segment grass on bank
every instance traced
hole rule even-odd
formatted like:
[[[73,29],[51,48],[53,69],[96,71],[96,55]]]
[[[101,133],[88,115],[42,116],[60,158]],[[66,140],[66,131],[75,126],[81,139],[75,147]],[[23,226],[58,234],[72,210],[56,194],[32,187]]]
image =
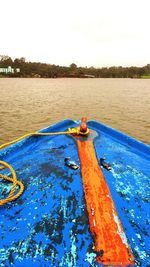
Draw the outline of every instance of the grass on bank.
[[[142,75],[141,78],[146,79],[150,79],[150,74],[148,75]]]

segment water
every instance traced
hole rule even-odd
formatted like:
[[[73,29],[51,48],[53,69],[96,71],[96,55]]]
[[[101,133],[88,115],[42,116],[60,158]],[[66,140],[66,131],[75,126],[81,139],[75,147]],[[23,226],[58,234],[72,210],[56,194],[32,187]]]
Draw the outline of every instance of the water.
[[[88,119],[96,120],[119,130],[144,142],[150,145],[150,80],[134,79],[68,79],[31,79],[13,78],[6,79],[0,78],[0,144],[10,141],[26,133],[41,129],[61,120],[66,119],[79,119],[83,116],[87,116]]]

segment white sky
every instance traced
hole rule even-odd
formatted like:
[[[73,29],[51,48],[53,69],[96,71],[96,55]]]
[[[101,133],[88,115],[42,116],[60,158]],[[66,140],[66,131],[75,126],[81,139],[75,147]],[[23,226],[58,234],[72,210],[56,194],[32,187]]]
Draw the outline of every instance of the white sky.
[[[96,67],[111,66],[143,66],[150,63],[150,0],[59,0],[0,0],[0,55],[8,55],[13,58],[20,57],[25,57],[27,61],[36,61],[67,66],[75,62],[78,66],[92,66]]]

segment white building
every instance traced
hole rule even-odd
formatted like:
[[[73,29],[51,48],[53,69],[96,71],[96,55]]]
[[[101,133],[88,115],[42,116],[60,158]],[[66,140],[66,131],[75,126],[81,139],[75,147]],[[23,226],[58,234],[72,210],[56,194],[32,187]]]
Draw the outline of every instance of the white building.
[[[7,73],[5,74],[9,73],[13,73],[18,72],[16,73],[20,72],[20,68],[17,68],[15,69],[10,66],[6,67],[8,68],[0,68],[0,73]]]

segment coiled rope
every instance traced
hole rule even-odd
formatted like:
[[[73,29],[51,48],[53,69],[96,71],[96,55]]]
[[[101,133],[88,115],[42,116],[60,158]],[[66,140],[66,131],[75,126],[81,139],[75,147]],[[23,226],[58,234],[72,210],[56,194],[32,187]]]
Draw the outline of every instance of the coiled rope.
[[[0,161],[0,170],[5,170],[3,169],[7,168],[10,170],[12,177],[9,177],[4,175],[0,173],[0,178],[12,182],[12,188],[9,194],[5,199],[1,199],[0,202],[0,206],[1,206],[7,203],[15,200],[22,195],[23,191],[24,191],[24,187],[23,183],[17,180],[16,172],[14,170],[11,165],[3,161]],[[82,135],[86,136],[89,132],[89,129],[87,128],[86,132],[82,132],[80,129],[80,127],[76,128],[69,128],[68,131],[62,132],[47,132],[49,133],[35,132],[26,134],[10,142],[0,145],[0,150],[6,147],[24,139],[31,136],[47,136],[56,135],[67,134]],[[18,192],[15,195],[17,185],[20,187]]]
[[[16,199],[22,194],[24,190],[24,186],[23,183],[17,180],[16,173],[12,167],[7,163],[3,161],[0,161],[0,170],[7,168],[9,169],[12,175],[12,178],[4,175],[0,173],[0,178],[4,179],[8,181],[12,182],[13,185],[12,186],[11,190],[9,194],[5,199],[1,199],[0,202],[0,206],[1,206]],[[20,189],[19,189],[18,193],[15,194],[17,185],[19,185]]]

